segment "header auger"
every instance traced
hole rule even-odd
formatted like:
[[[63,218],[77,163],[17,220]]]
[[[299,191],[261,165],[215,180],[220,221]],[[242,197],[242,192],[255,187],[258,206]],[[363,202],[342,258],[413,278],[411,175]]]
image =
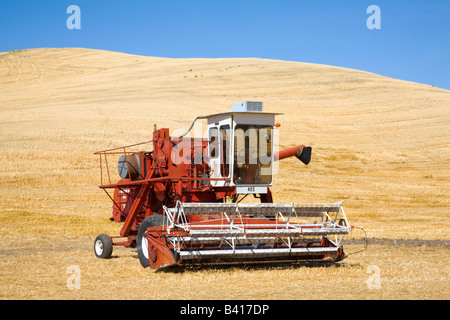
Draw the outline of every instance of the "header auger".
[[[159,269],[171,266],[248,263],[291,262],[302,260],[322,260],[339,261],[345,258],[341,242],[350,229],[341,202],[326,204],[273,203],[271,191],[275,161],[294,156],[306,165],[311,161],[311,147],[301,145],[275,153],[274,133],[276,113],[262,112],[262,102],[246,102],[232,105],[231,112],[219,113],[195,118],[207,120],[208,138],[190,138],[184,137],[192,128],[180,136],[170,136],[168,128],[154,129],[152,140],[145,143],[97,152],[100,157],[101,186],[113,201],[112,221],[123,223],[118,236],[99,235],[94,241],[94,251],[98,258],[110,258],[114,244],[137,248],[139,259],[143,267]],[[119,155],[118,169],[119,181],[112,184],[106,155]],[[152,143],[152,151],[129,152],[129,148]],[[241,201],[250,194],[260,202],[246,203]],[[112,197],[107,190],[113,189]],[[103,171],[103,161],[107,167]],[[107,183],[103,180],[106,174]]]

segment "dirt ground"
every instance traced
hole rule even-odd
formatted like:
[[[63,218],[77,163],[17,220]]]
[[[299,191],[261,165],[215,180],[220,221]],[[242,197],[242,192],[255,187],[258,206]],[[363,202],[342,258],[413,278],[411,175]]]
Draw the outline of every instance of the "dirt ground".
[[[316,299],[450,299],[449,274],[450,91],[426,85],[398,80],[356,70],[304,63],[257,59],[168,59],[76,48],[47,48],[0,53],[0,299],[68,299],[73,300],[102,299],[262,299],[285,300]],[[173,130],[186,130],[196,116],[228,111],[232,103],[247,101],[263,101],[265,111],[282,112],[278,117],[281,148],[302,144],[313,146],[312,162],[306,167],[295,159],[281,161],[271,189],[276,202],[330,203],[342,200],[348,219],[356,228],[345,238],[344,248],[349,257],[342,262],[333,264],[307,263],[295,265],[192,269],[175,272],[159,272],[141,267],[135,249],[115,247],[112,260],[99,260],[93,254],[93,241],[99,233],[118,234],[121,225],[110,221],[112,202],[100,188],[99,160],[94,151],[150,140],[153,124]],[[368,245],[365,251],[364,233],[362,227],[368,236]]]

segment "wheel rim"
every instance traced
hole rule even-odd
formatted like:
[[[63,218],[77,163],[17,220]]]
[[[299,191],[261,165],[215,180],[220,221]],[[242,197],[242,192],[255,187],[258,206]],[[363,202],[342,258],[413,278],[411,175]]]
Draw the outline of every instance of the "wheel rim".
[[[141,244],[142,252],[145,258],[148,259],[148,241],[145,235],[142,236]]]
[[[97,240],[95,243],[95,251],[98,256],[101,256],[103,252],[103,244],[101,240]]]

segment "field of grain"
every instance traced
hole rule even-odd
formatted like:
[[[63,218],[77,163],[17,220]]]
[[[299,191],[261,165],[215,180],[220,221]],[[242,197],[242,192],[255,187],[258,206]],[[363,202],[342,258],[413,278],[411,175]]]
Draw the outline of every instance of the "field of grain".
[[[0,52],[0,299],[373,299],[449,299],[449,264],[450,100],[450,91],[355,70],[305,63],[258,59],[169,59],[76,48],[51,48]],[[312,162],[306,167],[295,159],[286,159],[280,163],[272,190],[275,202],[334,202],[342,200],[350,223],[365,230],[369,239],[368,250],[350,255],[344,262],[330,265],[310,264],[282,267],[213,268],[162,273],[142,268],[134,249],[114,248],[113,259],[99,260],[93,254],[93,241],[99,233],[118,234],[121,226],[110,221],[112,202],[98,186],[100,182],[99,161],[96,151],[150,140],[153,125],[185,131],[196,116],[229,111],[232,103],[246,100],[263,101],[265,111],[282,112],[278,117],[281,148],[302,144],[313,146]],[[346,239],[345,251],[349,253],[364,249],[363,232],[356,228]],[[78,277],[78,286],[73,286],[74,272]]]

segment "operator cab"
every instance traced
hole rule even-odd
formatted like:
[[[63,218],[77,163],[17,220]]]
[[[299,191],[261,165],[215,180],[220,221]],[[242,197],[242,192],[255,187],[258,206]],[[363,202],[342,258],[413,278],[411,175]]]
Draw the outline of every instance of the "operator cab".
[[[236,194],[256,193],[261,194],[267,193],[267,187],[272,185],[274,155],[274,133],[275,115],[280,114],[263,112],[263,102],[244,101],[240,103],[232,104],[231,112],[212,114],[198,118],[207,119],[208,137],[209,142],[208,147],[209,163],[211,171],[210,178],[227,180],[210,181],[214,187],[236,187]]]

